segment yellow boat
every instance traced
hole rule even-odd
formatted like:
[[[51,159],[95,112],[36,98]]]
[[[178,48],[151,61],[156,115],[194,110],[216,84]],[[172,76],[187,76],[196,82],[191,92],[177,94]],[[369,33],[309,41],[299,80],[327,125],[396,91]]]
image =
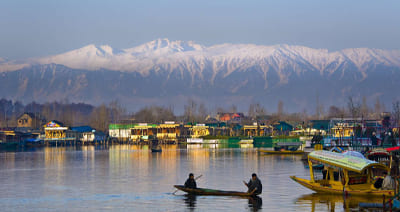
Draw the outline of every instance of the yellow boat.
[[[308,156],[308,161],[310,169],[310,180],[296,177],[296,176],[289,177],[296,182],[316,192],[325,193],[358,195],[383,196],[381,195],[392,196],[395,194],[394,190],[381,190],[374,187],[374,173],[380,170],[384,170],[389,171],[388,167],[383,164],[363,158],[346,155],[339,153],[320,150],[322,151],[313,151]],[[323,164],[326,171],[323,178],[319,179],[314,175],[313,164]]]

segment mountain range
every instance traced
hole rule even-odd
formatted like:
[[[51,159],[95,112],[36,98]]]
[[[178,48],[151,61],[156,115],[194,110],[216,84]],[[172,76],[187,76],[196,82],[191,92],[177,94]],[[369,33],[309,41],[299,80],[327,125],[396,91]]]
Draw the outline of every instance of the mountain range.
[[[203,103],[211,109],[234,105],[245,111],[250,103],[261,103],[270,111],[275,111],[279,100],[284,103],[284,109],[289,112],[308,110],[309,114],[314,112],[317,101],[326,107],[333,105],[344,107],[349,96],[359,100],[365,96],[370,104],[379,99],[390,109],[391,102],[400,99],[398,92],[400,88],[400,50],[387,50],[363,48],[347,49],[331,52],[326,49],[315,49],[302,46],[277,45],[267,46],[248,44],[223,44],[206,47],[191,41],[171,41],[167,39],[158,39],[133,48],[115,49],[107,45],[90,45],[61,54],[37,58],[31,58],[20,60],[8,60],[0,57],[0,98],[5,98],[24,101],[58,101],[67,99],[73,102],[82,102],[96,104],[106,103],[113,100],[118,100],[129,110],[136,110],[143,106],[152,104],[173,106],[180,112],[189,98]]]

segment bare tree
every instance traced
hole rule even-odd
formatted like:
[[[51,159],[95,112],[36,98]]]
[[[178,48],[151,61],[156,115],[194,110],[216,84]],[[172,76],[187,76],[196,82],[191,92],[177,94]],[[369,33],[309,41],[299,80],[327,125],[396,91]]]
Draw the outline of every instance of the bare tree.
[[[379,118],[381,113],[384,111],[383,106],[379,99],[380,98],[377,98],[374,106],[374,117],[375,119]]]
[[[277,114],[278,118],[281,119],[283,115],[284,111],[284,105],[282,101],[280,99],[278,103]]]
[[[194,100],[190,99],[189,99],[187,104],[184,107],[184,116],[185,120],[193,123],[194,121],[195,123],[195,115],[197,108],[197,104]]]
[[[339,118],[343,118],[345,114],[345,111],[342,109],[336,106],[333,106],[333,105],[329,107],[328,116],[330,118],[335,118],[335,117]]]
[[[364,118],[368,118],[369,113],[369,109],[367,103],[367,102],[365,95],[362,99],[362,104],[360,110],[361,116]]]
[[[232,104],[229,111],[231,112],[229,113],[236,113],[237,112],[237,108],[236,105],[234,105]]]
[[[256,116],[260,116],[268,114],[267,113],[266,109],[259,103],[258,102],[255,106],[255,110]],[[283,104],[282,107],[283,109]]]
[[[316,99],[316,114],[315,114],[317,119],[321,119],[322,118],[324,114],[322,113],[324,113],[323,110],[324,110],[323,107],[322,103],[320,103],[319,98],[318,92],[317,94]]]
[[[110,119],[111,123],[115,123],[119,121],[121,118],[126,112],[126,111],[120,104],[118,100],[113,100],[115,101],[110,102],[109,106],[111,114],[110,115]]]
[[[361,106],[358,102],[354,102],[353,97],[349,96],[348,101],[348,110],[353,119],[357,117],[359,117],[360,112],[361,108]]]
[[[198,116],[200,117],[198,117],[200,122],[204,122],[207,116],[207,109],[204,103],[202,103],[199,105],[198,112]]]
[[[90,118],[91,122],[91,126],[95,127],[94,128],[102,131],[105,132],[108,130],[108,126],[110,122],[109,115],[109,111],[107,107],[103,104],[98,107],[94,109],[92,113]]]
[[[397,99],[397,101],[393,102],[393,113],[392,111],[394,119],[396,125],[399,126],[400,124],[400,103]]]
[[[255,118],[256,117],[255,106],[253,103],[250,103],[248,111],[248,116],[251,118]]]

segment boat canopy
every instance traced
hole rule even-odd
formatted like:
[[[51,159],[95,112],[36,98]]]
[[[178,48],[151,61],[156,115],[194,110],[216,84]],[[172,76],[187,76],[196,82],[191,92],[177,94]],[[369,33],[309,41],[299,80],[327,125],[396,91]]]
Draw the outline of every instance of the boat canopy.
[[[387,151],[391,152],[396,151],[400,151],[400,146],[396,146],[398,147],[394,147],[386,148]]]
[[[371,150],[366,153],[367,158],[368,157],[373,156],[390,156],[390,152],[388,150],[381,148],[378,148]]]
[[[322,163],[327,165],[330,166],[336,167],[356,172],[361,173],[366,169],[370,167],[372,167],[384,169],[388,170],[388,167],[378,162],[362,158],[352,156],[348,155],[344,155],[340,153],[333,152],[321,150],[319,151],[315,151],[311,152],[308,156],[309,160],[314,161],[318,163]]]
[[[355,151],[345,151],[341,153],[344,155],[351,156],[352,156],[360,158],[365,159],[365,157],[362,153]]]

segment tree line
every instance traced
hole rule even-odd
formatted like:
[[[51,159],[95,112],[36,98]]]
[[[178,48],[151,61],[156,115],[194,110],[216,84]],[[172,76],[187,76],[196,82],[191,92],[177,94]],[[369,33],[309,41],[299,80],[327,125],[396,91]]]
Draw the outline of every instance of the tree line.
[[[280,121],[280,120],[306,123],[311,120],[338,118],[354,118],[371,119],[380,120],[383,112],[388,112],[384,104],[377,99],[373,107],[367,105],[366,97],[359,100],[350,96],[345,106],[331,106],[325,111],[323,106],[317,99],[315,107],[308,111],[304,109],[300,112],[291,113],[285,112],[283,101],[278,101],[276,112],[269,112],[262,104],[255,102],[249,104],[247,111],[239,111],[235,105],[230,105],[225,108],[219,107],[213,110],[208,109],[204,103],[189,99],[184,106],[184,110],[182,115],[175,115],[173,106],[159,106],[155,105],[147,106],[135,112],[128,113],[126,109],[116,100],[109,103],[96,106],[84,103],[71,103],[67,101],[42,103],[32,102],[25,105],[19,101],[15,101],[4,99],[0,99],[0,128],[15,127],[19,116],[26,112],[39,115],[48,121],[53,120],[57,120],[63,123],[67,126],[76,126],[89,125],[96,129],[101,130],[106,132],[110,123],[122,123],[126,122],[135,123],[141,122],[146,123],[162,123],[166,121],[174,121],[188,123],[205,123],[209,117],[214,117],[219,113],[232,113],[243,112],[247,117],[242,120],[242,124],[249,124],[260,119],[267,119],[271,122]],[[400,101],[394,101],[389,112],[393,123],[398,125],[400,120]]]

